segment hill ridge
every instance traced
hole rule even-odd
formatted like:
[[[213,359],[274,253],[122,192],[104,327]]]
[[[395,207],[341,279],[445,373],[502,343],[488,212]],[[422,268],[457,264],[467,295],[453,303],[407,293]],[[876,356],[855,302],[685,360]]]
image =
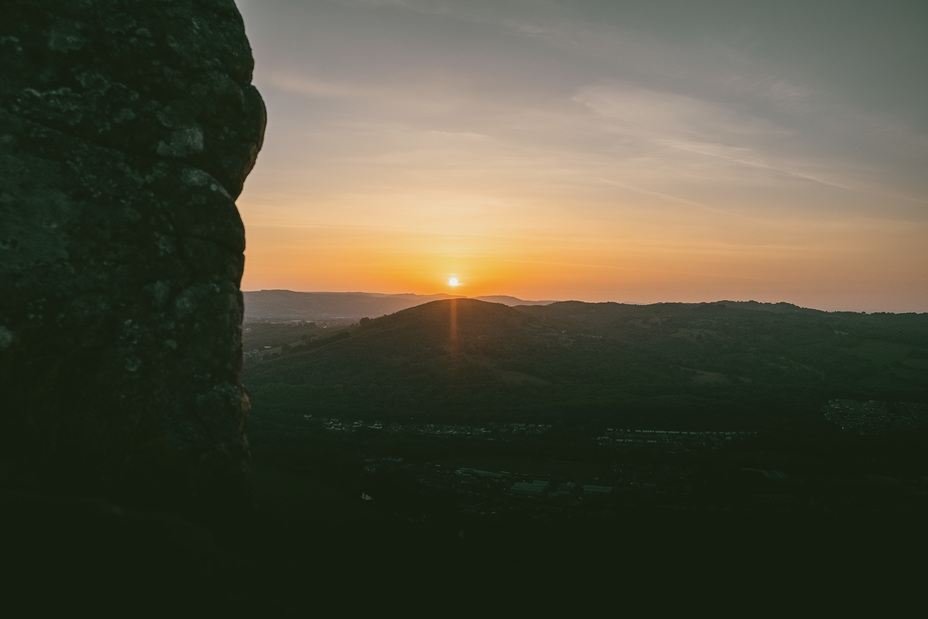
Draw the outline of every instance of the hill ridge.
[[[436,419],[565,419],[606,427],[628,425],[663,428],[756,429],[789,420],[821,420],[824,404],[838,397],[864,400],[927,401],[928,316],[836,314],[768,304],[658,304],[643,306],[606,303],[561,302],[542,306],[508,306],[471,298],[439,299],[364,322],[337,333],[322,331],[278,357],[246,363],[245,376],[257,410],[266,399],[275,407],[322,410],[338,415],[398,419],[414,416]]]
[[[243,292],[246,321],[335,320],[346,322],[358,321],[362,318],[374,318],[436,300],[468,297],[439,293],[428,295],[409,293],[327,292],[303,292],[280,289]],[[525,305],[546,304],[552,301],[531,301],[505,295],[473,297],[491,302],[501,302],[507,305]]]

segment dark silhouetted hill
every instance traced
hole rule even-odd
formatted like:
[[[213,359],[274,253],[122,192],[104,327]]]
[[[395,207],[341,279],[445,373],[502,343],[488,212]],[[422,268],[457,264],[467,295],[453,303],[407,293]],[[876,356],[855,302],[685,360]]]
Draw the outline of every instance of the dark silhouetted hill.
[[[266,410],[378,418],[472,421],[513,420],[547,421],[569,419],[587,424],[631,427],[755,429],[790,420],[820,420],[824,403],[838,397],[922,402],[928,395],[928,315],[834,314],[792,306],[730,302],[639,306],[608,303],[563,302],[542,306],[511,307],[468,299],[435,301],[369,321],[338,334],[327,332],[324,339],[308,339],[275,358],[246,364],[245,375],[256,411]]]
[[[364,317],[374,318],[433,301],[445,299],[458,298],[447,294],[423,295],[411,294],[389,294],[354,292],[297,292],[286,290],[263,290],[259,291],[244,292],[245,316],[246,321],[290,321],[294,320],[317,321],[325,320],[355,322]],[[509,296],[478,297],[477,298],[510,306],[544,304],[552,301],[527,301]]]
[[[317,574],[293,582],[335,582],[330,560],[343,557],[353,574],[360,556],[383,558],[375,579],[391,574],[394,556],[426,557],[427,572],[456,589],[471,576],[511,587],[512,574],[527,576],[528,589],[553,573],[556,587],[573,577],[588,591],[592,576],[603,573],[601,556],[616,557],[637,573],[651,560],[648,578],[685,558],[695,563],[682,569],[687,582],[721,562],[755,579],[760,567],[779,575],[802,563],[816,575],[842,568],[859,575],[861,566],[888,565],[895,548],[914,549],[924,521],[925,426],[867,435],[841,428],[823,415],[823,404],[839,397],[856,398],[869,410],[895,412],[868,401],[922,402],[907,409],[925,417],[928,368],[928,315],[832,314],[780,304],[736,303],[632,305],[567,302],[538,307],[510,307],[467,298],[431,302],[342,329],[308,330],[302,340],[247,361],[243,374],[253,405],[248,429],[254,456],[253,478],[268,531],[281,539],[275,545],[263,535],[253,544],[260,565],[278,565],[260,553],[286,546],[297,557],[325,557]],[[697,431],[681,449],[656,439],[660,429],[754,430],[712,445]],[[537,481],[548,491],[528,497],[519,489]],[[463,567],[463,578],[449,578],[449,566]],[[632,446],[611,437],[642,436]],[[275,585],[284,570],[265,572]],[[487,564],[501,568],[487,580]],[[588,493],[606,487],[609,497]]]

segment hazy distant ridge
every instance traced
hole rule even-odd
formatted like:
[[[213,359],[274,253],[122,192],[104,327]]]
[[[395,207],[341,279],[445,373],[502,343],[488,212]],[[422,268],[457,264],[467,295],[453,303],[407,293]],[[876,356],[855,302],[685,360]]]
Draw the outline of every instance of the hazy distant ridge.
[[[261,320],[358,320],[365,317],[375,318],[433,301],[454,298],[454,295],[442,294],[427,295],[409,294],[390,294],[355,292],[297,292],[286,290],[263,290],[244,292],[245,319],[250,321]],[[521,305],[545,305],[554,301],[529,301],[510,296],[498,295],[474,298],[481,300],[512,306]]]

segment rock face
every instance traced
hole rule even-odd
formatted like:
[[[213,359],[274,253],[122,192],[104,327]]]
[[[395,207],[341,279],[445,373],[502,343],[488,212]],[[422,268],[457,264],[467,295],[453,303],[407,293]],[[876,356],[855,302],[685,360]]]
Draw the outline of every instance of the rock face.
[[[104,497],[130,505],[191,514],[247,504],[245,418],[248,402],[240,383],[242,299],[239,286],[244,264],[244,229],[234,203],[262,145],[265,117],[263,102],[251,83],[253,60],[240,15],[231,0],[0,0],[0,431],[0,481],[17,486]]]

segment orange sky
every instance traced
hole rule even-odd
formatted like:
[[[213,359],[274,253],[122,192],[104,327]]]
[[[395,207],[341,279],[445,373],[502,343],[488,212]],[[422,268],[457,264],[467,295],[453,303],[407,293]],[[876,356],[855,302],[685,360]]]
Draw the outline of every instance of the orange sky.
[[[459,0],[321,0],[317,2],[238,0],[256,58],[255,82],[265,98],[269,117],[265,146],[238,202],[248,232],[244,290],[271,289],[516,295],[522,298],[630,302],[741,300],[784,301],[818,309],[868,311],[928,311],[928,135],[923,107],[928,88],[916,75],[928,60],[928,44],[905,11],[832,18],[829,29],[795,20],[788,1],[776,15],[733,10],[688,13],[684,2],[673,15],[642,9],[632,15],[605,1],[579,0],[574,3]],[[875,43],[861,36],[882,19]]]

